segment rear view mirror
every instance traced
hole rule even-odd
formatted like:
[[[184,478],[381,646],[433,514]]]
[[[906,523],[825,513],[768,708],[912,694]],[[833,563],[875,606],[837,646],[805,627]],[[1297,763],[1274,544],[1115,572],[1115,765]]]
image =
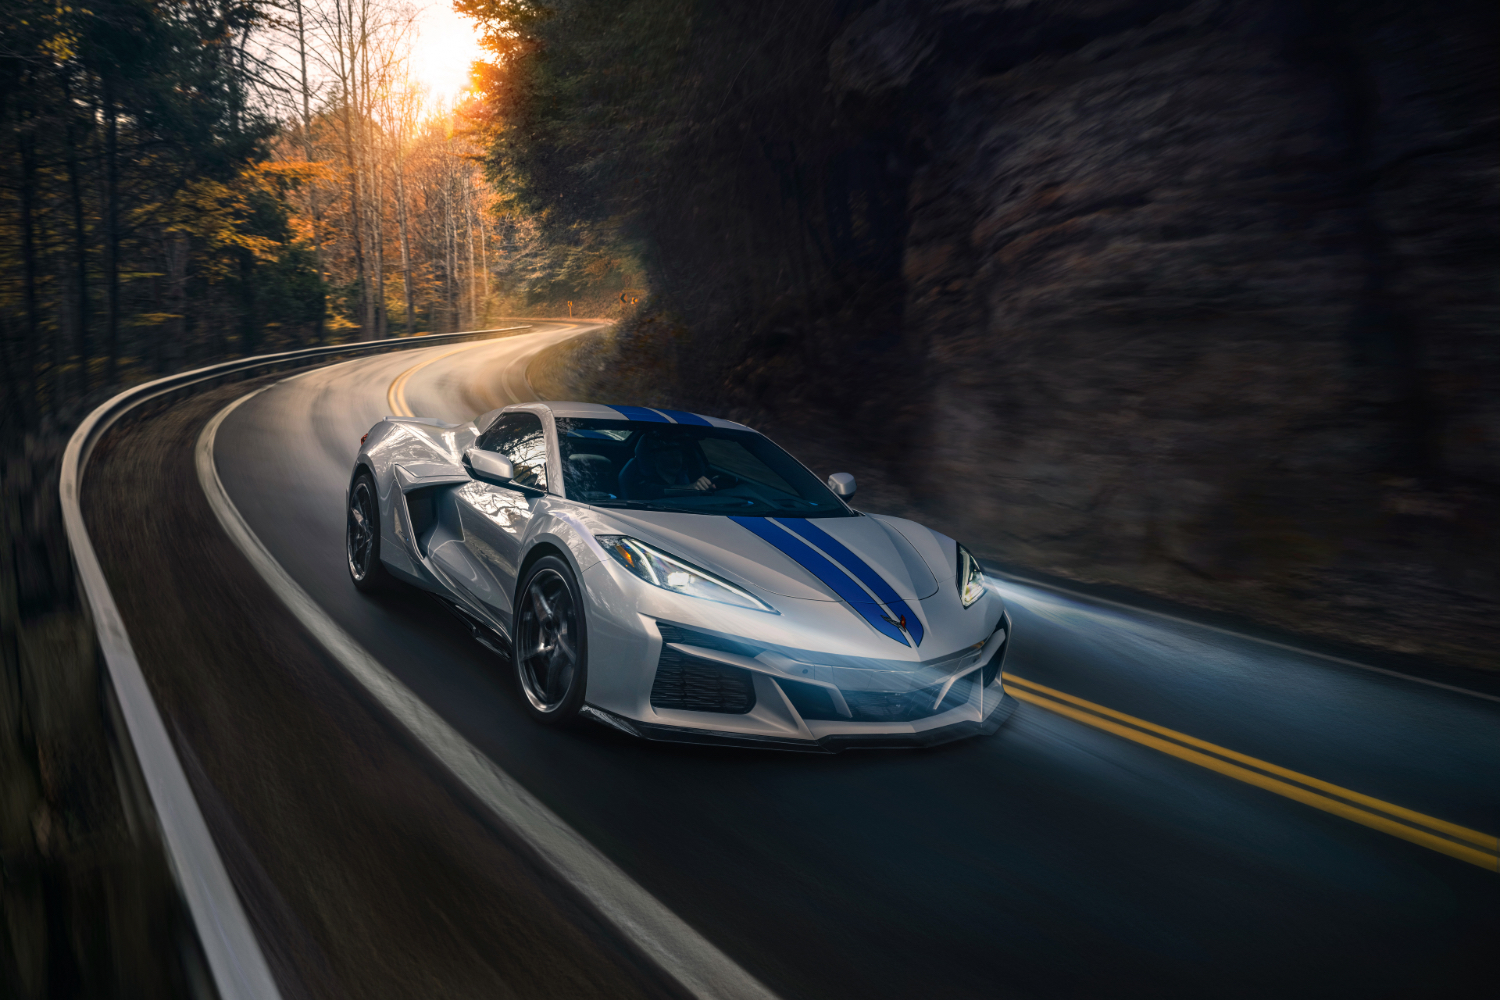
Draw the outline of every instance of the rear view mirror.
[[[826,481],[827,485],[834,494],[845,500],[849,500],[855,495],[857,487],[855,478],[852,474],[840,472],[830,475]]]
[[[502,454],[477,448],[470,448],[464,453],[465,462],[473,473],[482,478],[507,483],[514,479],[514,466],[510,459]]]

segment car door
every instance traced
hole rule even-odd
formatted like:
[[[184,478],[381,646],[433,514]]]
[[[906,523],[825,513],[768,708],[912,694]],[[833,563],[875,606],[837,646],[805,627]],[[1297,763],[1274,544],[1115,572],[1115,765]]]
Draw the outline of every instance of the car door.
[[[487,567],[496,585],[491,593],[477,595],[507,622],[512,611],[512,602],[523,546],[532,517],[547,488],[547,447],[543,423],[537,414],[523,411],[504,414],[476,440],[476,448],[501,453],[511,460],[515,471],[514,485],[502,485],[476,480],[460,488],[455,494],[465,547],[471,555]]]

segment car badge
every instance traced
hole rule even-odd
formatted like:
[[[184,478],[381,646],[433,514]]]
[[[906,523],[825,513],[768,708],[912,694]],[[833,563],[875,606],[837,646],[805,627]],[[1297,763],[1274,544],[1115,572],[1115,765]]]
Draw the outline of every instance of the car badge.
[[[907,625],[907,620],[905,615],[901,615],[897,618],[893,618],[887,615],[881,615],[882,619],[904,632],[909,632]]]

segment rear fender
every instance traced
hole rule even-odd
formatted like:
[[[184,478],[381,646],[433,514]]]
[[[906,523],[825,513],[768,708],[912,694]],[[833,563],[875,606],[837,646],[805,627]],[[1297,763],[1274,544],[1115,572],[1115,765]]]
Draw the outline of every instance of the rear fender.
[[[439,484],[458,478],[467,481],[454,450],[461,427],[440,422],[405,418],[387,418],[376,423],[363,438],[350,481],[350,488],[361,471],[368,471],[374,479],[380,512],[381,544],[381,561],[396,575],[409,581],[425,583],[427,575],[417,555],[414,536],[404,498],[405,488]]]

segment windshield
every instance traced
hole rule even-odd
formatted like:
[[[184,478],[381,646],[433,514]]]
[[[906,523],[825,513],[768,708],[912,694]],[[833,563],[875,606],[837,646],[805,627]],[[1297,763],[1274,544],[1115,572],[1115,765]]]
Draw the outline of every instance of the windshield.
[[[759,433],[708,426],[560,417],[556,419],[566,497],[597,506],[718,515],[796,517],[852,516],[852,512],[817,478],[785,452]]]

